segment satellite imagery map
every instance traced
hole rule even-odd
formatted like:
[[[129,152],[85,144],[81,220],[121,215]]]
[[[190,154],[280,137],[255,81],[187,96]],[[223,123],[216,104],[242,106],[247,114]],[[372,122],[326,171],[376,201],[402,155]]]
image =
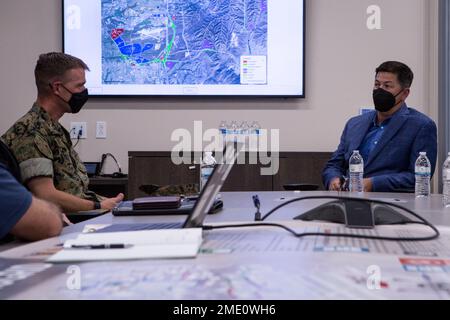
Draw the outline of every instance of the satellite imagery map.
[[[107,84],[160,84],[183,85],[241,85],[241,73],[246,71],[241,65],[247,63],[245,56],[267,56],[267,0],[116,0],[102,0],[102,83]]]

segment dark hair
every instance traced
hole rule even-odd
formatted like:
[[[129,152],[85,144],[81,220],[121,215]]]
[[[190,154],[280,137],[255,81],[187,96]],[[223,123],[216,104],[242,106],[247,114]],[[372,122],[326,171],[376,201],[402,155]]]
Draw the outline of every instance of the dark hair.
[[[394,61],[389,61],[382,63],[376,70],[376,74],[377,74],[381,72],[387,72],[392,73],[397,75],[397,78],[400,84],[403,88],[410,88],[412,84],[414,76],[414,75],[411,69],[405,64],[400,62]]]
[[[80,59],[75,57],[68,54],[57,52],[51,52],[40,55],[35,68],[35,77],[36,85],[38,90],[38,94],[45,94],[49,92],[50,88],[49,84],[53,81],[58,80],[63,80],[65,73],[70,70],[73,69],[81,68],[85,70],[89,70],[88,66]]]

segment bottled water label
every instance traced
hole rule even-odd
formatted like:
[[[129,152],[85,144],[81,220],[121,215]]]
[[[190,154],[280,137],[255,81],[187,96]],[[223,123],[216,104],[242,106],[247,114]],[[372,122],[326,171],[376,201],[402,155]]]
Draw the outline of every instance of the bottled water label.
[[[429,167],[415,166],[415,173],[419,175],[430,175],[431,173],[431,169]]]
[[[202,178],[209,178],[210,174],[211,175],[214,168],[205,167],[207,168],[202,168],[201,171]]]
[[[203,188],[206,184],[213,171],[216,164],[216,161],[212,155],[212,151],[205,151],[205,152],[200,164],[200,190],[203,190]]]
[[[416,197],[428,197],[430,194],[430,188],[431,166],[429,160],[426,156],[425,153],[421,152],[415,163],[415,193]]]
[[[356,164],[354,165],[350,165],[349,168],[350,173],[358,173],[363,172],[363,164]]]
[[[443,189],[443,203],[444,207],[449,208],[450,208],[450,151],[443,165],[442,177]]]
[[[446,180],[450,180],[450,169],[446,169],[448,170],[445,170],[445,175],[444,179]]]

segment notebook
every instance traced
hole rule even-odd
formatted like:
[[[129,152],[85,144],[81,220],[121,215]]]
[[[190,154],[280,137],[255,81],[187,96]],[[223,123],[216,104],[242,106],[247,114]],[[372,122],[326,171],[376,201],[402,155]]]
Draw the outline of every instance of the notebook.
[[[79,234],[76,238],[65,241],[63,249],[46,260],[51,263],[118,260],[148,259],[153,258],[194,258],[197,254],[202,242],[202,230],[199,228],[191,228],[187,229],[167,230],[148,230],[129,232]],[[104,247],[107,245],[111,246],[108,248]]]
[[[114,224],[96,231],[97,233],[140,230],[161,229],[190,228],[197,228],[201,227],[206,216],[212,207],[220,190],[224,183],[237,159],[239,153],[243,147],[242,143],[235,143],[227,146],[224,152],[223,161],[220,161],[215,167],[211,175],[196,201],[192,210],[189,214],[184,223],[177,223],[135,224]]]

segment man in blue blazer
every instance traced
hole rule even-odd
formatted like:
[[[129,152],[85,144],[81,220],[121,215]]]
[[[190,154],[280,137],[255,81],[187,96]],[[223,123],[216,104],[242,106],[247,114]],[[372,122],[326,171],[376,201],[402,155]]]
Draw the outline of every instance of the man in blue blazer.
[[[420,152],[426,152],[431,163],[433,175],[435,169],[437,152],[437,130],[434,121],[425,115],[407,106],[405,101],[409,94],[413,78],[413,74],[410,68],[401,62],[389,61],[380,65],[377,69],[373,94],[373,98],[376,111],[371,112],[352,118],[348,121],[342,134],[339,146],[326,165],[322,174],[323,182],[326,188],[333,191],[341,190],[344,177],[348,176],[349,159],[354,150],[359,150],[364,160],[364,191],[371,192],[394,192],[409,191],[414,192],[415,176],[415,162]]]

